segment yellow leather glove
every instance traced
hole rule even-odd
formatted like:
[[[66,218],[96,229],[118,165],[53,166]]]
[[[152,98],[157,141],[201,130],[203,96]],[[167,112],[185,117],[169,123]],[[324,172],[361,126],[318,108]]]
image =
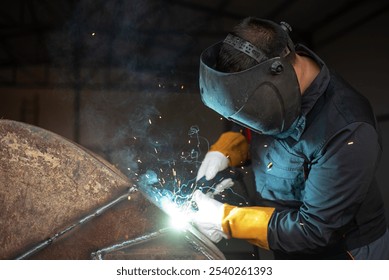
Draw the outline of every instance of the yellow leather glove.
[[[245,137],[241,133],[237,132],[227,132],[222,134],[218,140],[211,146],[210,151],[217,151],[225,155],[229,160],[229,166],[237,166],[242,164],[248,159],[249,149],[249,145]]]
[[[252,207],[238,207],[227,204],[224,204],[224,212],[222,220],[222,224],[223,232],[227,234],[230,237],[241,239],[244,239],[253,244],[257,246],[265,249],[269,249],[267,234],[268,226],[269,221],[275,209],[270,207],[260,207],[256,206]]]
[[[197,190],[196,190],[193,196],[192,201],[196,202],[198,208],[197,212],[192,213],[192,220],[199,230],[213,241],[217,242],[224,238],[233,238],[244,239],[253,244],[262,248],[269,249],[267,235],[268,223],[275,208],[265,207],[238,207],[227,204],[223,204]]]

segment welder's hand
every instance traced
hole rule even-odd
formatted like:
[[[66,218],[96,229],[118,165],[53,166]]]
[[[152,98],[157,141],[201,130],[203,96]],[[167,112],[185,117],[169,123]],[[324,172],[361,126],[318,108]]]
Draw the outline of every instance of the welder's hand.
[[[224,205],[216,200],[204,194],[200,190],[196,190],[193,195],[192,200],[196,205],[199,211],[194,211],[191,215],[191,219],[200,232],[201,232],[209,238],[214,242],[219,242],[223,238],[227,238],[227,235],[223,232],[221,224],[224,212]]]
[[[221,193],[225,190],[232,187],[234,184],[232,178],[229,178],[225,179],[216,185],[214,190],[213,192],[209,192],[206,194],[210,193],[213,195],[211,196],[216,195]]]
[[[218,172],[223,170],[227,168],[229,164],[229,160],[225,155],[220,152],[216,151],[211,151],[206,154],[206,155],[199,169],[196,180],[197,181],[203,177],[205,176],[206,180],[210,180],[214,178]]]

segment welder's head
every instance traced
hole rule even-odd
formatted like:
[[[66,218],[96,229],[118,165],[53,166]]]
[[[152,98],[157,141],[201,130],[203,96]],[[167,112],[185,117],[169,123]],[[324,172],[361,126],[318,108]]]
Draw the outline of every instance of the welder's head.
[[[228,119],[240,124],[262,134],[276,135],[285,131],[290,127],[300,114],[300,103],[301,96],[298,81],[292,65],[295,58],[294,46],[288,34],[290,26],[285,23],[278,24],[271,21],[254,18],[246,18],[222,41],[208,48],[200,56],[200,89],[203,102],[209,107]]]

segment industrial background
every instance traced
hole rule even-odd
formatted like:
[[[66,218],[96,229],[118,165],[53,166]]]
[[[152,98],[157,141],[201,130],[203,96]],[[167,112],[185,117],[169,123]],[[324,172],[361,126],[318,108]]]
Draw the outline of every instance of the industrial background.
[[[190,132],[195,128],[198,135],[212,143],[229,124],[201,103],[198,88],[199,56],[203,49],[223,39],[230,29],[246,16],[255,16],[289,23],[293,27],[292,40],[305,44],[319,54],[329,67],[340,74],[369,99],[375,111],[382,133],[384,152],[377,175],[387,208],[389,218],[389,100],[388,86],[389,68],[389,2],[385,0],[275,0],[271,1],[193,0],[16,0],[0,2],[0,118],[26,122],[59,134],[100,155],[116,166],[127,176],[132,176],[130,171],[137,167],[142,153],[147,153],[149,148],[155,143],[167,149],[166,157],[173,156],[187,148]],[[246,258],[253,248],[241,244],[221,244],[223,251],[232,258]],[[134,138],[147,139],[141,147],[134,145]],[[265,252],[260,252],[261,258],[272,258]],[[206,152],[207,144],[202,147]]]

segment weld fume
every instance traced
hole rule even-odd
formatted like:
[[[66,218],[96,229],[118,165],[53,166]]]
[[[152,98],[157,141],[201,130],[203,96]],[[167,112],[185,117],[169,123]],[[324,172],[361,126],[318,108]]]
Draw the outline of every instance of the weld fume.
[[[141,174],[151,170],[155,172],[163,185],[177,197],[183,193],[184,185],[191,191],[200,162],[209,147],[208,140],[200,137],[198,127],[193,126],[189,129],[188,142],[182,139],[181,127],[161,124],[165,117],[159,109],[160,102],[166,102],[166,90],[160,82],[159,73],[173,74],[175,62],[171,57],[166,59],[162,68],[150,72],[148,68],[153,57],[161,57],[155,53],[148,53],[150,43],[155,42],[154,37],[145,31],[166,22],[166,15],[163,11],[166,5],[160,1],[145,1],[137,0],[127,1],[119,0],[105,1],[88,0],[77,3],[73,14],[62,28],[54,33],[49,44],[54,64],[65,70],[59,77],[60,83],[73,85],[80,96],[81,136],[81,144],[100,154],[114,164],[132,180],[136,182]],[[176,109],[171,106],[169,114]],[[181,122],[181,115],[175,119]]]

